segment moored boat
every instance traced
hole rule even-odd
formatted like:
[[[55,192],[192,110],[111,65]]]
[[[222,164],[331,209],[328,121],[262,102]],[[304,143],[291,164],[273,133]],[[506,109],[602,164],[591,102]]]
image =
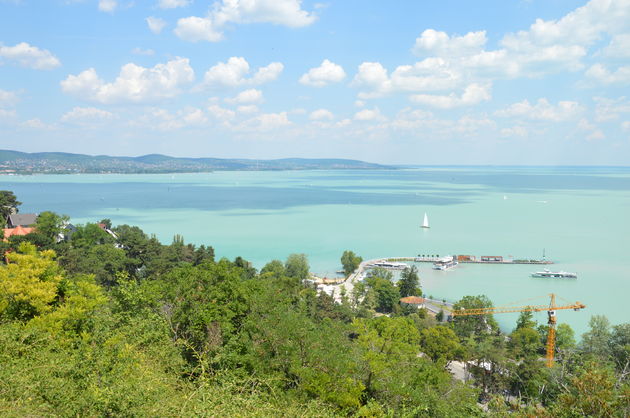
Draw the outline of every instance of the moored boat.
[[[453,256],[447,256],[439,259],[433,264],[433,269],[438,270],[447,270],[451,268],[456,266],[458,263]]]
[[[577,278],[577,274],[576,273],[568,272],[563,271],[553,272],[547,269],[543,269],[543,271],[540,271],[531,273],[531,277],[544,278]]]

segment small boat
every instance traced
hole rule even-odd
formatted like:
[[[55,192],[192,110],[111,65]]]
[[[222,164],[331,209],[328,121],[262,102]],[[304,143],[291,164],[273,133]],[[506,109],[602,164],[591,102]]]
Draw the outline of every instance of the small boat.
[[[428,217],[425,211],[423,222],[421,226],[423,228],[430,228],[429,225]]]
[[[451,268],[456,266],[458,263],[454,258],[453,256],[448,256],[438,259],[433,265],[433,269],[436,270],[447,270]]]
[[[544,278],[577,278],[577,274],[575,273],[567,272],[563,271],[553,272],[547,269],[543,269],[543,271],[542,271],[531,273],[531,277]]]

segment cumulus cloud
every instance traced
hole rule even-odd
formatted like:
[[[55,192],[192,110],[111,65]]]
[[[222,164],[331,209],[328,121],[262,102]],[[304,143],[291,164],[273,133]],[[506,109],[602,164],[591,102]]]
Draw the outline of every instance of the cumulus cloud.
[[[15,110],[9,110],[0,108],[0,119],[12,119],[16,117],[17,117],[17,112],[16,114]]]
[[[630,58],[630,33],[626,33],[613,36],[609,44],[601,51],[601,55],[608,58]]]
[[[559,101],[557,105],[550,104],[546,98],[539,98],[536,104],[532,104],[527,100],[510,105],[508,108],[494,112],[498,116],[503,117],[518,118],[543,121],[552,121],[557,122],[569,120],[574,118],[585,110],[579,103],[572,101]]]
[[[160,8],[165,9],[171,9],[175,8],[184,7],[190,4],[192,0],[158,0],[157,6]]]
[[[226,102],[234,104],[248,104],[261,103],[263,100],[263,94],[260,90],[254,89],[249,89],[239,93],[239,94],[232,98],[225,99]]]
[[[12,61],[23,67],[41,70],[49,70],[60,66],[61,64],[58,58],[53,55],[50,51],[41,49],[25,42],[21,42],[16,45],[11,47],[0,44],[0,63],[4,60]]]
[[[249,0],[245,1],[231,0],[216,1],[209,13],[204,17],[192,16],[179,19],[175,31],[176,35],[182,39],[193,42],[202,41],[216,42],[222,40],[225,26],[230,23],[244,24],[253,23],[268,23],[295,28],[307,26],[311,24],[316,20],[316,16],[311,12],[306,11],[301,8],[301,0]]]
[[[188,107],[183,109],[173,112],[160,108],[151,108],[139,121],[141,126],[164,131],[168,131],[186,128],[203,126],[208,122],[208,118],[200,108]]]
[[[164,64],[158,64],[151,68],[147,68],[131,63],[124,65],[115,81],[107,83],[102,80],[93,68],[84,71],[77,75],[70,75],[61,82],[62,90],[66,93],[83,99],[102,103],[145,102],[173,97],[180,93],[182,86],[194,81],[194,72],[186,58],[177,58]]]
[[[599,83],[608,85],[611,84],[630,84],[630,66],[622,66],[613,71],[608,70],[604,65],[598,63],[590,67],[586,72],[586,76]]]
[[[630,132],[630,121],[623,121],[621,125],[622,129],[626,132]]]
[[[151,16],[145,19],[149,28],[152,33],[156,34],[160,34],[162,30],[166,27],[167,23],[162,19]]]
[[[309,118],[310,120],[317,121],[326,120],[330,120],[334,119],[334,115],[329,110],[325,109],[319,109],[310,113]]]
[[[260,85],[275,80],[280,75],[284,68],[283,64],[278,62],[273,62],[266,66],[260,67],[250,76],[250,67],[248,62],[242,57],[232,57],[226,62],[221,62],[209,69],[204,76],[204,84],[211,87],[236,87],[246,85]]]
[[[224,108],[216,104],[212,104],[207,108],[208,112],[214,119],[224,122],[234,119],[236,115],[236,112],[232,110]]]
[[[267,132],[291,125],[291,123],[286,112],[280,112],[278,113],[270,113],[258,115],[239,124],[232,126],[234,130],[257,132]]]
[[[108,111],[92,107],[75,107],[70,111],[65,113],[60,119],[64,122],[85,123],[89,123],[100,122],[105,120],[109,120],[114,118],[114,114]]]
[[[428,54],[436,56],[454,56],[471,55],[480,52],[483,48],[487,41],[486,35],[486,31],[470,32],[463,36],[450,36],[446,33],[432,29],[426,29],[416,40],[413,50],[416,54]]]
[[[501,136],[509,138],[512,137],[527,137],[528,135],[528,129],[523,126],[517,125],[515,126],[501,129],[501,133],[500,131]]]
[[[243,114],[249,114],[256,113],[259,111],[258,106],[254,105],[242,105],[237,107],[237,112]]]
[[[364,109],[359,111],[355,113],[354,118],[355,120],[360,121],[369,121],[381,119],[383,118],[378,108],[373,108],[375,109]]]
[[[299,82],[305,85],[316,87],[323,87],[331,83],[341,82],[346,76],[344,69],[339,65],[332,62],[325,58],[319,67],[312,68],[300,78]]]
[[[99,10],[105,12],[111,13],[114,12],[118,5],[117,1],[115,0],[99,0],[98,7]]]
[[[578,129],[585,132],[587,134],[586,139],[591,140],[600,140],[605,138],[604,133],[593,124],[583,117],[578,123]]]
[[[402,65],[397,67],[390,76],[380,62],[365,62],[359,65],[357,73],[352,82],[353,86],[361,88],[359,99],[365,99],[381,97],[393,92],[409,92],[436,91],[456,88],[462,81],[462,75],[458,70],[452,67],[449,62],[441,58],[428,58],[413,65]]]
[[[474,105],[483,101],[487,101],[491,99],[490,86],[473,83],[466,87],[461,96],[458,96],[453,93],[449,95],[430,95],[422,94],[412,95],[410,98],[411,101],[416,103],[423,104],[442,109],[449,109],[457,107]]]

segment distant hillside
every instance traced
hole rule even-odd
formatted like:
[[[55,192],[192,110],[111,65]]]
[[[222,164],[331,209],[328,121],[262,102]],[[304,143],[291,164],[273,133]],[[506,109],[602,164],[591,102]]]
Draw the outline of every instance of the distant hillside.
[[[152,154],[136,157],[117,157],[101,155],[95,156],[80,154],[53,152],[29,153],[7,150],[0,150],[0,173],[18,173],[22,174],[39,173],[61,174],[66,173],[164,173],[187,172],[204,172],[226,170],[298,170],[321,169],[392,169],[393,167],[355,160],[339,159],[311,159],[291,158],[271,160],[230,159],[208,158],[179,158],[156,154]]]

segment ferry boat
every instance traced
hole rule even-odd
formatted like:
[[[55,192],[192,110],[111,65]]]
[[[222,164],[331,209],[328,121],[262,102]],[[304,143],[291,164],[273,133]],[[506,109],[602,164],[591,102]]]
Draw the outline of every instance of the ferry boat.
[[[438,270],[447,270],[451,268],[456,266],[458,263],[454,258],[453,256],[448,256],[438,259],[433,265],[433,269]]]
[[[567,272],[563,271],[553,272],[547,269],[543,269],[543,271],[535,272],[531,274],[531,277],[544,278],[577,278],[577,274],[575,273]]]
[[[409,266],[409,265],[405,263],[397,262],[392,262],[381,260],[383,261],[378,261],[371,264],[366,267],[373,267],[371,268],[379,267],[387,269],[398,270],[403,270],[410,267]]]

